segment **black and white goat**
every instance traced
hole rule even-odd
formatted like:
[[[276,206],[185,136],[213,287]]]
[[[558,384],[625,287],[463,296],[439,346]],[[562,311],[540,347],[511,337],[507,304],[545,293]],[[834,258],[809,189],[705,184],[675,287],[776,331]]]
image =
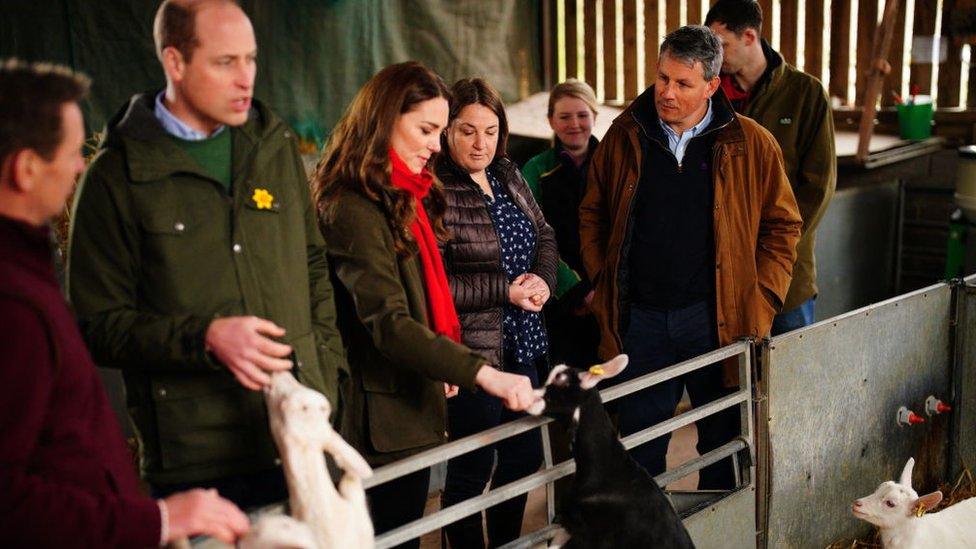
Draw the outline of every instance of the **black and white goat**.
[[[645,547],[685,549],[695,546],[667,497],[647,471],[631,458],[620,441],[595,387],[599,381],[615,376],[627,366],[627,355],[620,355],[605,364],[583,371],[562,365],[553,368],[545,385],[537,391],[538,400],[529,408],[529,413],[536,415],[545,414],[564,424],[571,434],[573,455],[576,463],[575,480],[563,501],[559,523],[568,535],[558,536],[553,544],[568,549],[579,547],[594,548],[628,548]]]

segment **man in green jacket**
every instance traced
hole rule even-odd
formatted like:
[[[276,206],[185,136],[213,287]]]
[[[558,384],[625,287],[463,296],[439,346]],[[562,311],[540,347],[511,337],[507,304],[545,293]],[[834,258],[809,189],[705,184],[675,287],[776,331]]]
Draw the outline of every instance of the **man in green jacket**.
[[[797,247],[797,260],[793,270],[793,278],[781,312],[774,319],[771,334],[777,335],[811,324],[814,319],[814,300],[817,294],[815,255],[815,232],[836,187],[836,157],[832,114],[827,95],[821,83],[814,77],[791,66],[761,38],[762,10],[755,0],[718,0],[709,11],[704,22],[721,38],[724,52],[721,81],[721,87],[737,112],[754,119],[773,134],[782,150],[785,168],[803,219],[801,238]]]
[[[270,382],[269,372],[291,369],[299,380],[337,402],[338,371],[347,369],[335,321],[335,307],[326,256],[295,138],[284,122],[252,97],[256,66],[256,44],[250,21],[236,3],[214,0],[192,3],[166,0],[157,11],[154,31],[156,47],[168,81],[164,91],[137,95],[109,122],[106,135],[79,188],[72,222],[68,275],[69,292],[90,350],[99,365],[123,370],[129,411],[139,436],[145,476],[157,497],[192,486],[212,487],[245,509],[287,497],[260,390]]]

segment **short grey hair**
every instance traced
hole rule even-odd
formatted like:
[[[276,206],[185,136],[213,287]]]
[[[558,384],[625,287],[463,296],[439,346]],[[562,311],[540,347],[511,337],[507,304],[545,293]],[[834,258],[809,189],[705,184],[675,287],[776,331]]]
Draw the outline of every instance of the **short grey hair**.
[[[675,60],[694,66],[695,62],[700,62],[702,66],[704,79],[708,81],[718,75],[722,66],[723,52],[721,41],[713,31],[707,27],[699,25],[688,25],[677,29],[666,35],[660,47],[659,57],[666,55]]]

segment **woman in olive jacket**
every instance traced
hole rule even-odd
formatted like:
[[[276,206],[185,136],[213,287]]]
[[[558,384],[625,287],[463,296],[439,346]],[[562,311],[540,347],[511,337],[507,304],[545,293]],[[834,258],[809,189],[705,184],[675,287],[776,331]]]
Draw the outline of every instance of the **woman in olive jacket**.
[[[447,203],[444,221],[452,236],[444,246],[444,261],[461,324],[462,343],[486,356],[502,370],[528,376],[537,384],[537,367],[546,360],[548,345],[541,310],[555,284],[558,257],[554,235],[515,164],[505,158],[507,131],[504,107],[498,94],[481,79],[464,79],[453,85],[449,125],[443,142],[449,153],[438,158],[437,175],[444,185]],[[450,460],[441,506],[447,507],[480,494],[490,479],[494,488],[536,471],[541,462],[541,442],[537,429]],[[464,437],[518,417],[482,395],[463,391],[448,403],[449,436],[453,439]],[[519,536],[525,502],[524,495],[486,510],[489,547],[501,546]],[[484,539],[480,516],[476,514],[445,528],[452,547],[481,547]],[[492,474],[495,450],[499,460]]]
[[[373,466],[385,464],[442,443],[445,439],[447,386],[482,390],[501,399],[506,408],[523,410],[535,400],[528,377],[509,374],[488,366],[489,361],[459,343],[459,327],[436,241],[446,236],[442,220],[444,205],[443,193],[427,169],[428,161],[440,150],[439,133],[447,125],[449,91],[438,76],[419,63],[411,62],[387,66],[364,85],[332,134],[313,180],[315,198],[335,284],[338,325],[347,349],[351,378],[342,381],[341,433]],[[429,468],[372,488],[368,493],[375,531],[380,534],[423,515],[429,481]],[[406,545],[418,547],[418,539]]]

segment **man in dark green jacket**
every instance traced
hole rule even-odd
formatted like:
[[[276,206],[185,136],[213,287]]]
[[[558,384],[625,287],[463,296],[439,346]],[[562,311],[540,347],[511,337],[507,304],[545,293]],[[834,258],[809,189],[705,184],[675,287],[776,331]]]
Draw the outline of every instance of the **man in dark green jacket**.
[[[105,138],[78,191],[72,225],[68,274],[69,292],[90,350],[100,366],[123,370],[129,409],[141,443],[144,473],[158,497],[189,486],[212,486],[244,508],[287,497],[260,389],[269,382],[269,372],[291,368],[299,380],[337,402],[338,370],[347,368],[335,322],[335,307],[324,246],[294,136],[287,126],[260,102],[252,101],[256,48],[251,24],[242,10],[231,2],[213,1],[187,5],[169,1],[161,5],[154,24],[157,50],[168,80],[164,92],[137,95],[109,122]]]
[[[816,281],[815,246],[815,232],[836,187],[836,156],[832,115],[827,95],[821,83],[814,77],[791,66],[761,38],[762,10],[754,0],[721,0],[712,5],[704,22],[721,38],[724,51],[721,86],[737,112],[754,119],[773,134],[782,150],[785,168],[803,219],[801,238],[797,247],[797,260],[793,270],[793,278],[781,312],[775,317],[771,333],[775,335],[808,325],[814,321],[814,300],[818,292]]]

